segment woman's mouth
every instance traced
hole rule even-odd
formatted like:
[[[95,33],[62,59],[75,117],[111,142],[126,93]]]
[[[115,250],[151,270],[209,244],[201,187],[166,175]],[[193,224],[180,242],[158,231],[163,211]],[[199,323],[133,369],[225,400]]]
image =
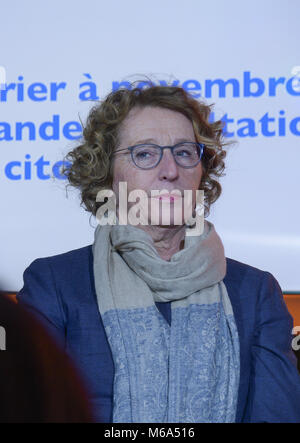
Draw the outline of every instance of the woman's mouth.
[[[176,200],[181,199],[181,196],[177,195],[165,194],[159,195],[152,197],[158,199],[161,201],[165,201],[174,202]]]

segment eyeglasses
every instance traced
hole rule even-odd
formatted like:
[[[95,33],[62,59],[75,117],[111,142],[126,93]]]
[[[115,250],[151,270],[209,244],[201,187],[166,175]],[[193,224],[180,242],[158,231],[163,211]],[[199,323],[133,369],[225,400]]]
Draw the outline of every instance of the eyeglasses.
[[[147,170],[155,168],[160,162],[162,158],[164,149],[170,149],[177,165],[184,168],[192,168],[199,164],[203,155],[204,145],[200,143],[188,142],[182,142],[172,146],[161,146],[154,144],[140,144],[116,151],[114,154],[123,151],[129,151],[133,162],[138,168]]]

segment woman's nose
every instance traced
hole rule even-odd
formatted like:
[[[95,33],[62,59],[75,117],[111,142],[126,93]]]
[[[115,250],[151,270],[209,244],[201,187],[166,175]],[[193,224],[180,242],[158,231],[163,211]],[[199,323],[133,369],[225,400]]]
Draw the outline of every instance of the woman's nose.
[[[159,170],[159,179],[164,180],[168,179],[169,180],[173,180],[177,178],[179,173],[178,165],[176,163],[172,153],[169,149],[165,149],[163,153],[162,159],[157,167]]]

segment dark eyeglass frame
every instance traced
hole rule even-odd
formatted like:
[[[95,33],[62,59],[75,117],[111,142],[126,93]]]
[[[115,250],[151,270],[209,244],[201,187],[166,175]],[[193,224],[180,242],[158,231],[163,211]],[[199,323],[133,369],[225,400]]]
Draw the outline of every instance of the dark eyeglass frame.
[[[180,142],[175,145],[171,146],[162,146],[150,143],[142,143],[137,145],[131,146],[127,148],[118,150],[113,153],[113,155],[119,152],[125,151],[129,151],[131,155],[131,158],[133,162],[139,169],[148,170],[153,169],[158,166],[163,156],[163,153],[164,149],[170,149],[174,159],[177,165],[183,168],[188,169],[196,167],[200,162],[202,158],[205,145],[201,143],[193,142]],[[133,152],[135,148],[139,147],[141,146],[153,146],[160,149],[160,156],[156,164],[153,166],[146,168],[141,167],[135,163]],[[198,162],[191,166],[184,166],[178,163],[174,154],[174,149],[180,146],[184,145],[185,144],[194,145],[198,148],[200,149],[199,157]]]

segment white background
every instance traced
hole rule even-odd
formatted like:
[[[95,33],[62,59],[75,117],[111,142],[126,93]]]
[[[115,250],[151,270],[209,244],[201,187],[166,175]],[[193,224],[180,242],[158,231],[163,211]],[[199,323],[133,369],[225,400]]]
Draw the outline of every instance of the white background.
[[[0,103],[0,121],[6,121],[13,125],[15,121],[33,121],[38,124],[59,113],[62,123],[72,120],[85,119],[91,103],[78,100],[78,85],[85,80],[83,73],[90,73],[102,99],[111,89],[112,81],[120,81],[132,75],[154,75],[158,78],[197,79],[201,84],[205,79],[234,78],[241,80],[244,71],[251,71],[252,75],[266,80],[270,77],[291,77],[292,67],[300,65],[299,30],[300,4],[299,0],[253,0],[249,2],[234,0],[217,0],[210,2],[202,0],[162,0],[72,1],[11,0],[1,4],[0,63],[6,70],[7,83],[16,82],[19,75],[24,76],[24,83],[66,81],[68,86],[57,102],[33,102],[29,100],[19,103],[11,96],[7,103]],[[299,166],[300,162],[299,136],[288,133],[285,137],[275,137],[235,138],[239,143],[229,151],[226,177],[222,178],[223,194],[213,207],[209,218],[222,238],[227,256],[273,273],[284,290],[300,290]],[[1,228],[0,232],[1,264],[0,284],[4,290],[19,290],[22,286],[22,272],[36,258],[57,254],[93,243],[94,228],[89,223],[89,216],[79,205],[79,197],[75,191],[65,195],[65,182],[39,179],[11,181],[3,173],[5,164],[13,160],[24,161],[26,153],[35,161],[42,155],[53,163],[77,144],[62,138],[58,141],[0,141]],[[227,98],[213,97],[207,103],[215,103],[216,112],[221,116],[226,113],[235,118],[251,117],[258,121],[266,112],[275,117],[284,109],[287,119],[300,115],[300,97],[288,95],[282,87],[276,97],[233,98],[229,88]]]

